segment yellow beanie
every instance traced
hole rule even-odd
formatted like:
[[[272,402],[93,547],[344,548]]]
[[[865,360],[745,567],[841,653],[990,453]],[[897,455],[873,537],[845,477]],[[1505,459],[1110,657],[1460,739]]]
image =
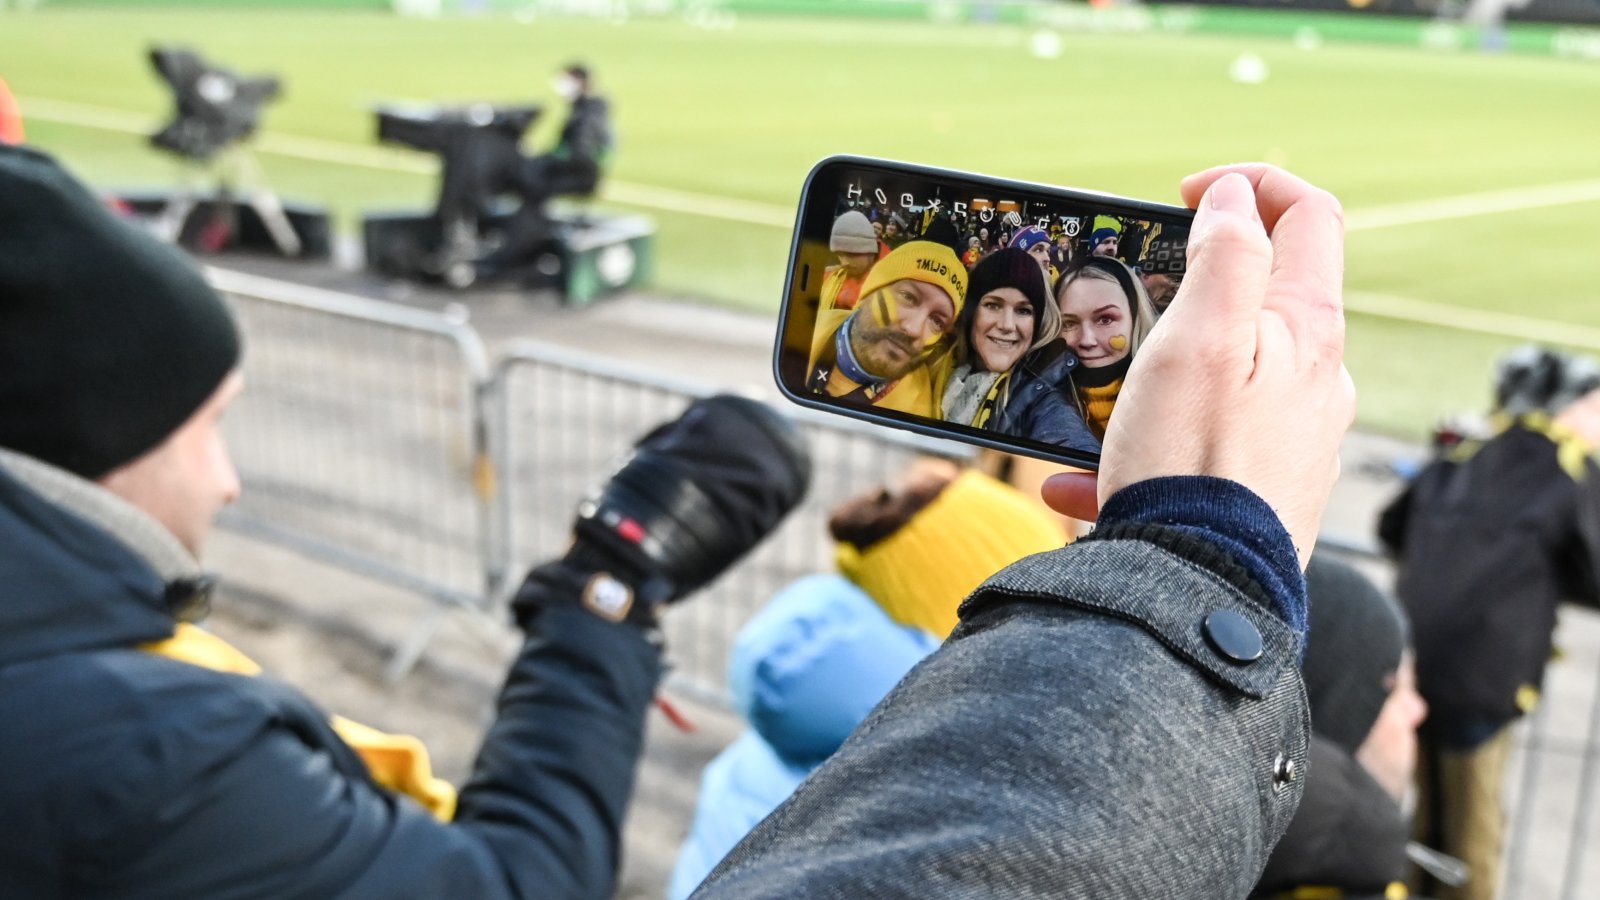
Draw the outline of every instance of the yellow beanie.
[[[953,250],[941,244],[929,241],[910,241],[897,248],[875,263],[864,280],[858,296],[865,298],[892,283],[908,279],[928,283],[943,290],[951,299],[956,317],[960,314],[967,288],[968,272]]]
[[[1060,522],[1017,490],[973,469],[958,476],[929,504],[894,533],[863,550],[843,541],[837,545],[837,563],[841,572],[875,600],[897,622],[925,629],[943,640],[957,624],[956,611],[961,601],[989,576],[1022,557],[1064,546],[1067,536]]]

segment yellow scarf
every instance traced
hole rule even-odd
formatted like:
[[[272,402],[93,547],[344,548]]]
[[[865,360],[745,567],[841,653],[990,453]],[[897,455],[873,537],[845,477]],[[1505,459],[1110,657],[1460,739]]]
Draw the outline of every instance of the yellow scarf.
[[[1079,394],[1083,401],[1086,424],[1095,436],[1103,441],[1109,420],[1117,400],[1123,380],[1119,378],[1104,386],[1079,388]]]
[[[427,750],[419,739],[411,735],[389,734],[339,716],[331,716],[330,723],[336,733],[363,759],[375,781],[386,788],[413,798],[441,821],[451,821],[455,810],[458,791],[450,783],[433,775]],[[179,623],[173,638],[140,646],[141,650],[211,670],[254,676],[262,671],[259,665],[225,641],[189,623]]]

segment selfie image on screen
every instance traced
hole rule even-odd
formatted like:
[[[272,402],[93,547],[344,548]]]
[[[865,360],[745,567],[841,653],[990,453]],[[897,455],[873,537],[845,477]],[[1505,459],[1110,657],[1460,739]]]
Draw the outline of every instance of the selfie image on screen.
[[[981,188],[863,173],[842,174],[831,192],[834,208],[805,218],[779,366],[786,385],[798,394],[833,404],[857,405],[1071,451],[1097,454],[1128,367],[1179,287],[1184,273],[1188,223],[1152,221],[1085,202],[1046,196],[975,194]]]

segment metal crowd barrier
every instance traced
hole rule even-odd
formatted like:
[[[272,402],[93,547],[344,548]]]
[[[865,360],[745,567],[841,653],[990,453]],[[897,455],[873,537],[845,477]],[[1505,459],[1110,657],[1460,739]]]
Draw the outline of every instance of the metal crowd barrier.
[[[486,462],[479,391],[488,378],[487,357],[478,335],[463,322],[378,301],[215,269],[207,274],[230,304],[246,337],[244,372],[248,389],[223,423],[245,492],[223,516],[223,526],[433,599],[439,611],[430,620],[436,626],[448,608],[485,608],[489,521],[479,484]],[[408,670],[433,630],[431,625],[419,628],[398,654],[392,672]]]
[[[215,270],[208,274],[236,311],[246,336],[246,391],[224,426],[246,490],[222,521],[226,527],[431,598],[437,609],[397,651],[390,674],[403,674],[422,652],[436,625],[453,610],[495,614],[527,564],[563,550],[574,508],[585,490],[603,478],[645,429],[676,414],[708,389],[570,350],[531,343],[516,344],[491,368],[479,336],[462,321],[381,302]],[[828,511],[845,499],[895,477],[919,453],[963,458],[971,449],[795,408],[787,411],[808,430],[814,459],[814,483],[802,507],[764,544],[691,602],[674,608],[664,617],[676,689],[714,700],[726,698],[725,666],[736,630],[775,592],[798,576],[833,570],[832,545],[824,529]],[[1600,682],[1558,662],[1551,666],[1543,708],[1520,724],[1506,791],[1511,814],[1505,899],[1576,898],[1599,851],[1591,835],[1600,782]],[[1382,572],[1389,568],[1372,543],[1324,535],[1318,545]]]

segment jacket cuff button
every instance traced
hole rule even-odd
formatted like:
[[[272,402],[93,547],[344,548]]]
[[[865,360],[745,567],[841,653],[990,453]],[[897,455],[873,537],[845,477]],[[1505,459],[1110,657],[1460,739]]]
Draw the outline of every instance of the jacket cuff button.
[[[1220,609],[1209,614],[1202,623],[1202,631],[1210,646],[1229,661],[1238,664],[1247,664],[1260,658],[1264,650],[1264,641],[1258,628],[1242,615],[1230,609]]]

